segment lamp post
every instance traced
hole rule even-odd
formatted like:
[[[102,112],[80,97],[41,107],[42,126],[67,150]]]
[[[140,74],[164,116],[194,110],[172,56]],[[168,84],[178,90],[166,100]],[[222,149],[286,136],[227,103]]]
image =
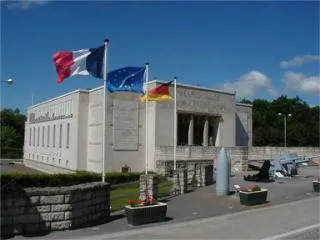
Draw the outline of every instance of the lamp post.
[[[11,79],[7,79],[9,80],[2,80],[0,81],[8,84],[8,85],[12,85],[13,84],[13,80]]]
[[[286,124],[287,116],[290,117],[292,116],[292,114],[288,114],[288,115],[282,113],[278,113],[279,116],[284,116],[284,147],[286,151]]]

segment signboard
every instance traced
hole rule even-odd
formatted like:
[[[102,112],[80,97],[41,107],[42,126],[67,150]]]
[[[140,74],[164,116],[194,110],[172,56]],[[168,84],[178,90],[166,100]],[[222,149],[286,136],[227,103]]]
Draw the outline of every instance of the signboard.
[[[113,150],[138,150],[138,137],[139,131],[138,127],[139,113],[139,106],[137,101],[114,100],[113,105]]]

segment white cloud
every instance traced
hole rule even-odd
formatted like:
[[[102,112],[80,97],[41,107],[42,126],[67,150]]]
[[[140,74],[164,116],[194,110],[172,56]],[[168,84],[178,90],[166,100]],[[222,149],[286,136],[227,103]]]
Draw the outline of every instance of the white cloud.
[[[250,97],[255,96],[258,91],[262,89],[267,90],[268,94],[274,97],[278,95],[277,94],[272,84],[272,80],[269,78],[264,74],[258,71],[251,71],[241,76],[238,81],[233,82],[229,82],[222,84],[218,85],[218,88],[227,91],[236,91],[237,98],[238,97]]]
[[[280,66],[281,68],[285,68],[297,66],[302,66],[304,63],[309,62],[319,62],[320,60],[320,56],[312,55],[306,55],[302,56],[297,56],[293,59],[288,61],[281,61]]]
[[[310,76],[308,77],[301,73],[297,73],[290,71],[285,73],[284,77],[284,81],[286,86],[286,88],[291,89],[297,90],[301,92],[310,93],[319,93],[320,91],[320,76]]]
[[[3,1],[8,9],[19,9],[28,10],[34,7],[41,6],[48,4],[50,0],[25,0],[14,1],[9,0],[11,1],[6,0],[8,1]]]

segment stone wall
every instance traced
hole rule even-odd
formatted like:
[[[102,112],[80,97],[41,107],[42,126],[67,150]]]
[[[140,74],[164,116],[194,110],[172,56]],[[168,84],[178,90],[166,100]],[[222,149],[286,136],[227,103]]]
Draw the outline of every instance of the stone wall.
[[[284,147],[224,147],[231,160],[231,172],[240,172],[246,170],[247,164],[250,162],[257,162],[270,159],[277,155],[285,153]],[[187,168],[188,164],[190,172],[194,168],[189,166],[197,164],[203,165],[207,165],[213,164],[215,169],[216,160],[221,147],[182,146],[178,146],[176,151],[177,169]],[[160,174],[168,176],[172,176],[173,166],[173,147],[156,147],[155,155],[156,163],[156,171]],[[295,153],[299,156],[304,156],[309,157],[320,156],[320,147],[287,147],[285,152],[291,153]]]
[[[1,188],[1,237],[10,237],[19,234],[25,235],[32,234],[36,234],[44,232],[49,232],[53,230],[59,230],[72,229],[95,224],[104,222],[108,220],[110,213],[110,189],[108,183],[95,182],[64,187],[28,188],[23,188],[17,185],[9,184]]]
[[[192,161],[190,160],[186,161],[180,160],[176,162],[176,169],[177,169],[176,173],[179,173],[178,176],[175,176],[174,171],[173,161],[167,160],[160,160],[156,162],[156,170],[160,175],[164,175],[170,177],[177,178],[172,180],[178,184],[180,184],[185,181],[188,184],[184,188],[183,192],[191,190],[195,188],[206,186],[212,184],[214,175],[213,166],[213,160],[196,160]],[[181,179],[180,178],[185,175],[181,173],[186,170],[186,180]]]

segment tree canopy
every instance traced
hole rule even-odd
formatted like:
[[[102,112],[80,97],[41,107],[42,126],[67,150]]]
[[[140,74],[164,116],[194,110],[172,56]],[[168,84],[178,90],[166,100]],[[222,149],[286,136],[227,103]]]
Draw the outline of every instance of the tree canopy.
[[[1,153],[1,158],[18,158],[22,157],[22,152],[24,141],[24,136],[26,116],[20,113],[20,109],[11,110],[13,109],[3,109],[0,113],[1,128],[0,129]]]
[[[294,98],[289,98],[286,96],[281,96],[273,101],[269,101],[262,99],[256,99],[252,101],[246,99],[242,99],[241,103],[253,104],[252,116],[253,120],[253,146],[284,146],[284,116],[286,116],[287,140],[287,146],[319,146],[319,127],[320,107],[318,106],[311,107],[305,102],[297,96]],[[277,115],[281,112],[281,116]]]

